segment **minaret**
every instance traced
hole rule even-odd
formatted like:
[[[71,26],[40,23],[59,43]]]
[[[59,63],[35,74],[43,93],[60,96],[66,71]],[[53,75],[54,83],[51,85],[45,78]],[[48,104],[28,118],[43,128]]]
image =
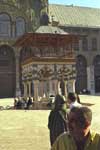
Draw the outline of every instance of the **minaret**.
[[[41,7],[42,5],[40,12],[40,25],[48,25],[49,21],[48,12],[48,0],[41,0]]]
[[[48,13],[48,0],[41,0],[42,3],[44,7],[46,13]]]

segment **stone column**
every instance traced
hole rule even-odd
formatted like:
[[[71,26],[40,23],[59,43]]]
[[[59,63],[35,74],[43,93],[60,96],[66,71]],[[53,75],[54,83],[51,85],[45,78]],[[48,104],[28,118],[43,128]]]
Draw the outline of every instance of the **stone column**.
[[[95,94],[95,88],[94,75],[94,66],[90,65],[92,66],[88,66],[87,69],[87,87],[91,94]]]
[[[55,95],[59,93],[58,84],[58,80],[54,80],[55,85],[55,89],[54,92],[55,90]]]
[[[24,82],[24,97],[27,97],[27,84],[28,83]]]
[[[38,80],[34,80],[34,100],[37,101],[38,101],[38,82],[39,84]]]
[[[50,96],[53,92],[54,94],[52,87],[53,87],[52,84],[53,84],[52,80],[49,80],[49,94]]]
[[[67,89],[67,81],[65,79],[64,83],[65,81],[65,95],[66,97],[68,92]]]
[[[16,96],[21,96],[20,82],[20,60],[19,62],[20,56],[20,52],[18,51],[15,52],[16,66]]]
[[[68,92],[75,92],[75,80],[69,80],[68,83]]]
[[[23,81],[22,85],[23,83],[23,97],[25,97],[25,83]]]
[[[16,34],[15,35],[16,31],[16,22],[14,21],[12,21],[12,37],[15,38]]]
[[[28,96],[31,96],[31,82],[29,81],[28,80],[29,92]]]
[[[60,82],[59,80],[58,83],[58,94],[61,94]]]
[[[74,79],[72,81],[73,91],[75,94],[75,84],[76,80]]]
[[[40,93],[41,97],[43,97],[44,91],[44,83],[43,82],[45,81],[41,81],[40,84]]]

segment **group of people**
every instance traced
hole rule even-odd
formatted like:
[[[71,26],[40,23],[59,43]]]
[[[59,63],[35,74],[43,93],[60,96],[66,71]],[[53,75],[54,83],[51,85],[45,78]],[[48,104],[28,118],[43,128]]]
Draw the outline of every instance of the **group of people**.
[[[48,120],[48,127],[50,131],[50,136],[51,150],[99,150],[100,148],[100,136],[98,133],[91,131],[90,127],[91,125],[92,117],[92,113],[91,109],[87,107],[82,105],[80,102],[79,96],[77,94],[73,93],[68,93],[67,100],[65,101],[61,95],[56,95],[55,100],[55,105],[54,109],[50,112]],[[66,103],[69,108],[69,110],[66,109]]]
[[[18,98],[14,98],[14,109],[30,109],[32,107],[33,103],[33,101],[31,97],[27,98],[29,99],[22,97],[23,98],[19,97]]]

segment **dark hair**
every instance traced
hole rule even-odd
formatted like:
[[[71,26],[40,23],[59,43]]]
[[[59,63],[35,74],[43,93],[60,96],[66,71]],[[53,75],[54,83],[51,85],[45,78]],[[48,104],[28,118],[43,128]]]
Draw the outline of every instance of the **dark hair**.
[[[82,106],[84,107],[73,107],[70,112],[74,112],[76,114],[78,122],[79,122],[80,126],[80,127],[84,128],[89,125],[91,124],[92,118],[92,113],[91,109],[87,108],[89,107]]]
[[[74,93],[70,92],[69,94],[68,92],[68,99],[73,102],[77,100],[77,95]]]
[[[57,94],[55,98],[55,109],[61,109],[63,104],[65,103],[64,99],[61,95]]]

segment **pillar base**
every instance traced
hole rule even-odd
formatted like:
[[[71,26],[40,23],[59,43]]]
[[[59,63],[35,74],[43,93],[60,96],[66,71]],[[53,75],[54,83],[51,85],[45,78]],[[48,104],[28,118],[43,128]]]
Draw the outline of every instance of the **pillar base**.
[[[21,96],[21,92],[18,88],[18,90],[16,90],[16,97],[20,97]]]

